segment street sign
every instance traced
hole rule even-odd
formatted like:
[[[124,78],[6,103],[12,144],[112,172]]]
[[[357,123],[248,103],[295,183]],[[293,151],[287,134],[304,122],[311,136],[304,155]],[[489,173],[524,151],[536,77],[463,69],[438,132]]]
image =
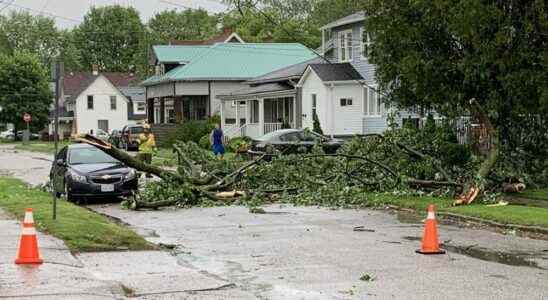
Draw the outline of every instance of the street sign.
[[[30,114],[26,113],[25,113],[23,117],[23,120],[27,123],[31,122],[32,119]]]

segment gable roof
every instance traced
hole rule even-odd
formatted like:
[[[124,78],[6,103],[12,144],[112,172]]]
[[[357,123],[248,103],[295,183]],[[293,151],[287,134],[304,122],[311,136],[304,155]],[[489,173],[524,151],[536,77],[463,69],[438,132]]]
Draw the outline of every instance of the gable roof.
[[[276,70],[285,67],[297,64],[311,59],[316,56],[311,50],[300,44],[296,43],[252,43],[248,44],[228,43],[218,43],[201,49],[200,54],[193,57],[188,64],[179,66],[165,74],[153,76],[144,81],[141,85],[148,86],[167,82],[184,81],[213,80],[247,80]],[[186,47],[197,47],[195,46],[162,46],[165,47],[175,47],[171,50],[174,54],[180,50],[182,54],[193,50],[182,49]]]
[[[299,79],[310,64],[320,64],[325,61],[320,57],[316,57],[312,59],[301,63],[300,63],[279,69],[274,71],[249,80],[245,83],[250,84],[259,84],[271,82],[275,82],[288,80],[295,79]]]
[[[318,76],[321,80],[325,82],[338,81],[359,80],[363,80],[363,78],[354,68],[350,63],[336,63],[332,64],[313,64],[309,66]]]
[[[296,93],[295,87],[291,85],[283,83],[277,82],[271,82],[273,83],[268,83],[255,86],[251,86],[238,90],[232,92],[228,94],[218,95],[217,98],[222,99],[229,100],[233,99],[245,98],[245,96],[256,96],[262,94],[272,93],[277,92],[288,91]]]
[[[344,17],[320,27],[320,30],[323,30],[332,28],[357,22],[365,20],[365,12],[363,11],[359,11],[355,13]]]
[[[245,43],[241,37],[235,32],[229,28],[225,28],[221,34],[205,40],[174,40],[170,41],[170,45],[212,45],[216,43],[223,43],[230,42],[235,40],[239,43]]]
[[[64,76],[63,81],[63,91],[66,96],[66,100],[71,101],[75,99],[97,79],[98,77],[103,76],[110,81],[112,85],[118,88],[130,86],[136,83],[137,77],[132,73],[106,72],[101,72],[97,75],[95,75],[91,72],[69,72]]]

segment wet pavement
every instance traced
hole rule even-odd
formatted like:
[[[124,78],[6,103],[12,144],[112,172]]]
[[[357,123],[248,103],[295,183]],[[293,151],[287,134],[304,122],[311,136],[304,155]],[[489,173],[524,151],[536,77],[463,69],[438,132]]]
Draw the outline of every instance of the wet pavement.
[[[11,176],[22,180],[32,185],[43,185],[48,181],[49,173],[52,163],[53,155],[51,155],[40,153],[15,150],[13,144],[0,144],[0,176]]]
[[[485,231],[443,225],[439,227],[441,241],[447,245],[448,255],[425,256],[414,253],[419,247],[423,228],[419,220],[406,218],[404,223],[398,221],[397,216],[380,211],[364,210],[334,210],[319,208],[272,205],[264,207],[266,214],[251,214],[246,207],[226,207],[179,209],[168,209],[156,211],[130,211],[120,209],[118,205],[94,205],[93,209],[120,219],[130,224],[150,241],[174,247],[172,254],[177,257],[178,264],[235,284],[237,288],[231,289],[249,293],[249,299],[362,299],[366,298],[423,299],[544,299],[548,298],[548,242]],[[361,281],[362,275],[370,275],[374,280]]]

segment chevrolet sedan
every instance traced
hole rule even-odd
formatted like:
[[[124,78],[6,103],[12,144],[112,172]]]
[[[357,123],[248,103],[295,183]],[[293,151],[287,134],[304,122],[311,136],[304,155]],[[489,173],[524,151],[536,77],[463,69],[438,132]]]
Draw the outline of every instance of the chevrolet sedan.
[[[54,193],[58,197],[65,195],[66,199],[70,201],[86,198],[99,197],[107,197],[130,196],[138,187],[138,176],[136,170],[128,167],[124,164],[100,150],[88,144],[71,144],[61,149],[58,154],[50,172],[50,179]]]

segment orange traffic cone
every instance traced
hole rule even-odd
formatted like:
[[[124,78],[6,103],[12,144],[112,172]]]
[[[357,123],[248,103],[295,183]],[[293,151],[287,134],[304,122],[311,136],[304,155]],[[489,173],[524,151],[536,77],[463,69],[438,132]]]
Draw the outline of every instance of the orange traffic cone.
[[[434,209],[434,205],[430,204],[428,207],[428,212],[425,224],[425,227],[422,241],[422,245],[421,249],[415,251],[418,253],[423,254],[445,254],[445,251],[439,248],[439,243],[438,239],[437,226]]]
[[[25,214],[22,233],[19,247],[18,256],[14,263],[19,264],[40,264],[44,262],[40,257],[37,240],[36,233],[34,226],[33,216],[32,212],[32,208],[27,208]]]

